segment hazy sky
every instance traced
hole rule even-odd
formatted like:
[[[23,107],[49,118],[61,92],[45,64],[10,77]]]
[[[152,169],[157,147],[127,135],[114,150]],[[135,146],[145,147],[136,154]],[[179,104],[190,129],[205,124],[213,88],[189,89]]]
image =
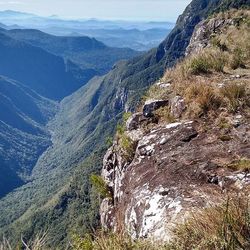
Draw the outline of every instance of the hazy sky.
[[[4,10],[9,9],[34,13],[45,16],[54,15],[58,15],[62,17],[73,18],[88,18],[111,19],[120,19],[143,20],[166,20],[175,21],[178,16],[184,9],[191,0],[0,0],[0,10]]]

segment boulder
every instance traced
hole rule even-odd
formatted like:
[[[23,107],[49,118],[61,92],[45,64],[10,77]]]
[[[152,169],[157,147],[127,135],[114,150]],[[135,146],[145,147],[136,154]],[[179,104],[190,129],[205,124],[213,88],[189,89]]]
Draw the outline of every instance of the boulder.
[[[158,109],[162,107],[168,106],[169,102],[168,100],[149,100],[144,104],[143,111],[143,115],[148,118],[152,117],[154,116],[153,112]]]

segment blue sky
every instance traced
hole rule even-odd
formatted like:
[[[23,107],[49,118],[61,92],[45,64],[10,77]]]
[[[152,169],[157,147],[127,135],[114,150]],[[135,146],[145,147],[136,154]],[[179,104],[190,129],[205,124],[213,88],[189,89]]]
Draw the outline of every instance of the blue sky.
[[[184,9],[191,0],[0,0],[0,10],[4,10],[9,9],[34,13],[45,16],[54,15],[54,14],[62,17],[71,18],[88,18],[111,19],[147,20],[164,20],[175,21],[178,16]]]

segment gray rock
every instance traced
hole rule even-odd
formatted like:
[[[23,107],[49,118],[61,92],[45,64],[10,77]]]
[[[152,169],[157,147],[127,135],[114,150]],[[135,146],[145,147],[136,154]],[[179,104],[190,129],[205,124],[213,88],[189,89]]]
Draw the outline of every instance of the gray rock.
[[[160,81],[156,83],[156,87],[157,86],[161,88],[169,88],[171,86],[171,82],[165,82],[165,83]]]
[[[236,115],[234,120],[232,121],[232,125],[235,127],[239,127],[241,125],[243,116],[239,114],[240,115]]]
[[[169,102],[168,100],[148,100],[145,104],[143,108],[143,115],[148,118],[152,117],[154,116],[153,112],[158,109],[162,107],[166,106],[170,103]]]
[[[223,28],[226,26],[233,24],[233,20],[231,19],[219,18],[211,18],[211,19],[200,22],[196,27],[194,31],[189,45],[186,50],[186,56],[194,53],[194,54],[199,52],[206,47],[210,47],[211,45],[211,37],[215,34],[217,34],[223,32]]]
[[[127,130],[130,131],[138,129],[142,121],[143,122],[145,120],[145,116],[144,118],[143,113],[136,113],[134,114],[127,120],[126,125]]]
[[[176,118],[180,118],[182,114],[185,110],[186,109],[186,105],[184,99],[180,96],[175,96],[171,101],[171,114]]]
[[[109,230],[113,227],[114,221],[114,208],[112,202],[112,200],[108,198],[105,198],[102,202],[100,206],[100,218],[102,226],[107,230],[108,228]]]
[[[167,141],[167,138],[162,138],[160,142],[160,145],[164,145]]]

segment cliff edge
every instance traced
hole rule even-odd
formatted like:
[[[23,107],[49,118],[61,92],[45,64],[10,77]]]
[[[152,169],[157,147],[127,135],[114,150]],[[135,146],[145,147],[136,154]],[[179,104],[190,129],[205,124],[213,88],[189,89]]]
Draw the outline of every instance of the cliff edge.
[[[130,115],[119,128],[113,144],[104,157],[103,163],[102,176],[106,183],[111,195],[103,200],[100,211],[102,227],[118,232],[128,232],[133,239],[144,238],[163,241],[171,241],[175,236],[175,228],[200,210],[221,204],[231,197],[248,197],[250,178],[250,133],[249,118],[250,105],[249,101],[250,93],[249,47],[248,42],[250,31],[249,21],[250,17],[248,10],[232,10],[227,12],[216,14],[201,22],[196,26],[189,45],[186,50],[186,57],[174,67],[167,70],[163,78],[153,85],[144,98],[145,102],[136,113]]]

